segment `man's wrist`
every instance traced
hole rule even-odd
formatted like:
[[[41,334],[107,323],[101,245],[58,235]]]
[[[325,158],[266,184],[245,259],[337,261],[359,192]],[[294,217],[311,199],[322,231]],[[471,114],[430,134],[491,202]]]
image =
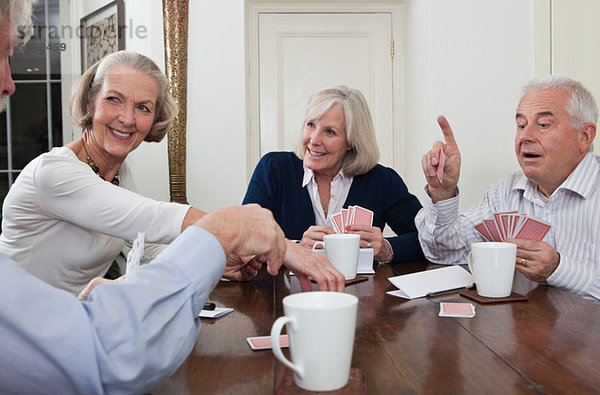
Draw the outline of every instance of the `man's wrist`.
[[[446,189],[439,189],[435,188],[435,189],[428,186],[427,190],[427,194],[429,195],[431,199],[434,204],[438,202],[446,200],[451,199],[457,196],[457,192],[458,190],[456,186],[451,192]]]

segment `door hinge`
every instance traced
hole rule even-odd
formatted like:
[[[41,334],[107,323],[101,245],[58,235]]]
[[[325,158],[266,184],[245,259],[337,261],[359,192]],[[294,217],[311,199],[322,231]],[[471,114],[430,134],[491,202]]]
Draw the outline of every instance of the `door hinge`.
[[[391,43],[391,58],[394,59],[395,53],[395,48],[394,41],[392,38]]]

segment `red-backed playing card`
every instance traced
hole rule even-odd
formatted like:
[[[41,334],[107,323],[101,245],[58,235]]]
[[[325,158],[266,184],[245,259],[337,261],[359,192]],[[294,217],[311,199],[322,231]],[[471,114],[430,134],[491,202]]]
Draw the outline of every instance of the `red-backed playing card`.
[[[440,305],[440,309],[439,316],[444,317],[458,317],[471,318],[475,316],[475,308],[473,304],[469,303],[453,303],[441,302]]]
[[[492,241],[493,239],[492,235],[491,235],[487,229],[487,228],[483,222],[474,226],[475,229],[488,241]]]
[[[356,206],[349,206],[348,209],[348,220],[347,225],[351,225],[354,224],[354,220],[355,210]]]
[[[272,345],[270,336],[262,336],[258,337],[249,337],[246,339],[252,350],[262,350],[271,349]],[[289,342],[288,335],[280,335],[280,345],[282,348],[289,347]]]
[[[493,219],[488,219],[483,221],[490,234],[492,237],[492,241],[498,242],[502,240],[499,231],[495,222]]]
[[[539,241],[543,240],[546,235],[550,229],[551,225],[536,219],[531,218],[527,218],[524,223],[515,236],[516,239],[520,239],[535,240]]]
[[[373,211],[364,208],[359,206],[355,206],[354,213],[354,220],[353,224],[358,224],[372,226],[373,220]]]
[[[347,226],[348,226],[349,218],[349,209],[341,209],[342,218],[342,222],[344,233]]]
[[[345,233],[345,229],[343,225],[342,213],[338,213],[330,217],[330,220],[333,226],[333,230],[337,233]]]
[[[494,213],[493,216],[502,239],[503,240],[510,237],[508,221],[508,215],[518,214],[514,211],[512,212],[506,212]]]

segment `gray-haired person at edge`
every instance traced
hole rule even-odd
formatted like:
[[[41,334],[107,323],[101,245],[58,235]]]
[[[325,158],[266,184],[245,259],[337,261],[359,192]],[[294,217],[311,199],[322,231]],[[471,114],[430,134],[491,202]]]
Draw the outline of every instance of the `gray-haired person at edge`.
[[[548,222],[553,227],[542,241],[515,239],[505,240],[517,245],[516,270],[529,280],[561,288],[595,302],[600,302],[600,249],[598,243],[600,232],[600,158],[592,154],[591,149],[596,133],[598,111],[593,95],[578,82],[561,76],[548,76],[530,81],[525,85],[515,116],[515,151],[521,170],[500,180],[488,188],[481,200],[464,213],[460,213],[458,203],[460,196],[458,185],[461,162],[461,156],[452,130],[446,119],[440,115],[438,121],[446,143],[438,141],[422,158],[422,166],[427,182],[423,208],[416,218],[420,241],[427,259],[439,264],[465,264],[471,243],[485,241],[473,227],[494,213],[516,211]],[[437,179],[438,155],[443,148],[446,158],[442,183]]]
[[[173,373],[195,346],[200,324],[199,313],[207,297],[228,266],[240,269],[239,262],[227,258],[235,254],[243,256],[258,254],[267,259],[269,273],[276,274],[284,261],[295,270],[303,271],[303,263],[286,257],[291,249],[269,211],[253,205],[224,208],[204,215],[192,224],[153,261],[136,269],[121,282],[99,285],[91,291],[87,301],[80,301],[71,293],[51,286],[28,273],[4,254],[0,254],[1,285],[0,294],[0,393],[42,393],[129,394],[146,392]],[[16,88],[10,74],[8,59],[19,40],[17,27],[29,25],[33,0],[0,0],[0,71],[1,105]]]

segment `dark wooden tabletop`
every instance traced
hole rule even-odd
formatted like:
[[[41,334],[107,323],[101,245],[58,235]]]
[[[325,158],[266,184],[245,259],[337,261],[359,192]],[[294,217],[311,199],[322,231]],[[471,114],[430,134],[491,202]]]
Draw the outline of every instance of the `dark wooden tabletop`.
[[[396,288],[386,279],[392,276],[433,268],[423,261],[379,267],[367,281],[348,286],[345,291],[360,298],[352,366],[363,370],[368,394],[422,393],[600,393],[600,305],[556,288],[531,283],[523,279],[515,282],[513,290],[529,296],[527,301],[496,304],[480,304],[462,297],[456,292],[435,297],[410,300],[390,296],[385,292]],[[282,300],[287,294],[301,292],[297,279],[282,272],[278,277],[270,277],[264,269],[253,281],[245,283],[220,282],[209,298],[221,307],[234,307],[234,312],[218,319],[203,319],[198,341],[192,353],[176,373],[159,385],[152,394],[270,394],[275,392],[285,368],[273,358],[272,351],[252,351],[246,341],[247,337],[269,335],[274,320],[283,314]],[[476,316],[472,318],[438,317],[440,302],[472,302],[476,307]]]

